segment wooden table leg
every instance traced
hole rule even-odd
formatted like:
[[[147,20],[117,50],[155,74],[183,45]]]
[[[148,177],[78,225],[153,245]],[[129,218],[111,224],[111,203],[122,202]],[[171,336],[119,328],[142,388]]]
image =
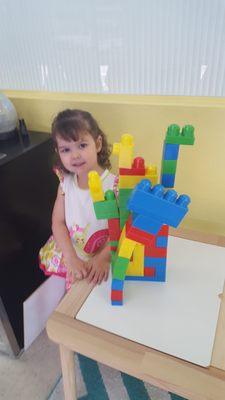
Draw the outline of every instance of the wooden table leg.
[[[75,400],[77,399],[76,395],[76,391],[75,370],[75,365],[74,352],[63,345],[61,344],[59,345],[60,349],[61,367],[62,369],[63,381],[65,400]]]

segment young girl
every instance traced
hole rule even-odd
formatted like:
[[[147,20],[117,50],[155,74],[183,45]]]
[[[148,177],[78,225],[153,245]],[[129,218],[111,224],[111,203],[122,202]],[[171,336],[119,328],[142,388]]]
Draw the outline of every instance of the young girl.
[[[94,170],[98,172],[101,178],[104,191],[114,188],[115,176],[108,171],[111,166],[109,158],[110,152],[106,137],[91,114],[85,111],[68,109],[59,113],[54,120],[52,126],[52,138],[58,158],[56,172],[59,178],[60,182],[52,216],[52,227],[53,235],[40,252],[40,265],[46,274],[57,274],[66,277],[67,290],[75,279],[87,278],[88,282],[99,283],[108,278],[110,259],[110,251],[107,245],[108,236],[107,221],[96,219],[88,185],[88,172]]]

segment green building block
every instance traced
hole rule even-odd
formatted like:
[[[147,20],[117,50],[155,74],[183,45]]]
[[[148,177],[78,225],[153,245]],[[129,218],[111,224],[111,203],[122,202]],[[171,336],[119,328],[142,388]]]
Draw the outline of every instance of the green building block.
[[[175,174],[176,170],[177,162],[177,160],[163,160],[162,165],[162,173],[165,174]]]
[[[114,266],[117,254],[117,252],[116,251],[112,251],[111,249],[111,259],[112,273],[113,275]]]
[[[131,212],[127,209],[120,209],[120,225],[121,231],[124,226],[127,220],[130,213]]]
[[[123,257],[119,257],[119,255],[115,260],[115,261],[113,265],[113,279],[117,279],[124,280],[126,275],[126,273],[130,260]]]
[[[183,127],[181,131],[179,126],[175,124],[173,124],[168,127],[165,140],[165,143],[174,144],[193,145],[195,140],[194,135],[194,127],[190,125],[187,125]]]
[[[105,194],[105,200],[103,201],[94,202],[93,204],[97,220],[98,219],[105,219],[118,218],[119,216],[119,212],[117,203],[114,192],[112,190],[108,190]]]
[[[122,210],[122,208],[126,208],[127,202],[133,189],[119,189],[119,193],[118,200],[119,206]]]
[[[120,241],[109,241],[108,244],[113,247],[117,247],[119,242]]]

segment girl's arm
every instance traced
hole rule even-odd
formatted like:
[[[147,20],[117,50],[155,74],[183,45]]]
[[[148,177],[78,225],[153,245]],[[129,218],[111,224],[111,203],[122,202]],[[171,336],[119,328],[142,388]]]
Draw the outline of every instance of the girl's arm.
[[[74,282],[74,278],[81,279],[85,277],[87,273],[86,271],[85,264],[77,255],[75,250],[72,244],[69,234],[65,221],[65,207],[64,196],[62,193],[61,187],[59,186],[57,195],[53,210],[52,217],[52,232],[57,244],[62,251],[65,263],[71,278],[72,282]]]

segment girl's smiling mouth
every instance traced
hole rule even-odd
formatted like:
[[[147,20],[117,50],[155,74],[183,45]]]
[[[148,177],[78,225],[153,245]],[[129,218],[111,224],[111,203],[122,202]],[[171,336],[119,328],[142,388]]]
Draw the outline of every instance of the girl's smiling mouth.
[[[86,163],[84,162],[80,162],[78,163],[74,163],[72,164],[74,168],[75,167],[79,167],[84,165]]]

